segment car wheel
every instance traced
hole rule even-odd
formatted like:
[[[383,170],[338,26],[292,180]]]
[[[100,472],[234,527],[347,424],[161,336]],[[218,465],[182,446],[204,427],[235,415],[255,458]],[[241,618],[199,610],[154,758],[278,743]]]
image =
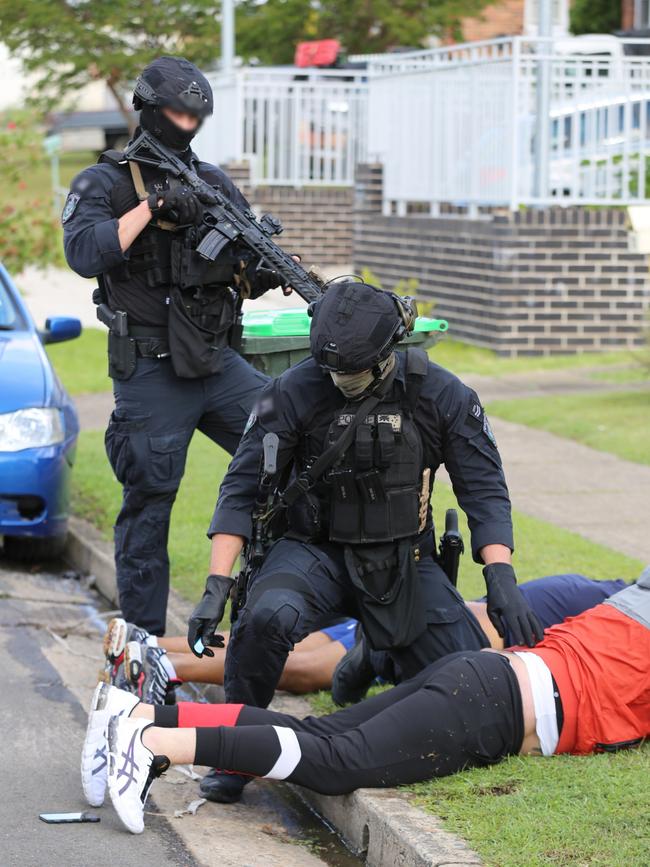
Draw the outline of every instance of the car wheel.
[[[59,559],[63,553],[66,541],[66,534],[44,538],[7,536],[4,539],[4,554],[7,559],[25,563],[32,563],[49,561]]]

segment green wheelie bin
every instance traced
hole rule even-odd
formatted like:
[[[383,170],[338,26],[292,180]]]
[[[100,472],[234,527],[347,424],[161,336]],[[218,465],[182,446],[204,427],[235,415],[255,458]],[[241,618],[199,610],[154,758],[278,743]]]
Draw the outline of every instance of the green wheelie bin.
[[[240,352],[255,368],[273,377],[277,376],[291,366],[309,355],[309,333],[311,321],[305,308],[293,308],[275,311],[248,311],[243,316],[243,332]],[[431,318],[422,316],[417,318],[414,330],[400,345],[418,345],[424,348],[428,348],[434,345],[448,328],[447,320]]]

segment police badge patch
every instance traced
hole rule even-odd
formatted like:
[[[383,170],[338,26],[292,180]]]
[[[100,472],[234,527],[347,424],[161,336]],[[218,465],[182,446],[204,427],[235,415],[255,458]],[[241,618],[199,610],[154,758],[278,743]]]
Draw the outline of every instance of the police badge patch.
[[[65,224],[72,216],[81,197],[76,193],[71,193],[68,194],[62,213],[61,218],[62,224]]]

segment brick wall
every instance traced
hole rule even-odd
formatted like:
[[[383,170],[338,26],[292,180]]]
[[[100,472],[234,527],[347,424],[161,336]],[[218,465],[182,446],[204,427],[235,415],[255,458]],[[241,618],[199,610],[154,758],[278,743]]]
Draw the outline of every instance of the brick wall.
[[[490,39],[506,35],[518,35],[523,32],[525,0],[503,0],[485,7],[480,14],[475,17],[461,19],[462,41],[476,41]]]
[[[259,213],[271,212],[283,222],[284,230],[277,240],[288,251],[301,253],[305,266],[320,265],[324,266],[350,263],[352,258],[352,208],[354,191],[350,188],[308,187],[300,188],[275,186],[251,187],[248,163],[233,163],[223,167]]]
[[[421,296],[436,300],[436,315],[449,319],[451,334],[507,355],[576,352],[638,345],[641,341],[640,325],[650,302],[650,281],[646,256],[631,251],[625,211],[613,209],[552,208],[493,215],[482,219],[381,216],[382,176],[381,165],[359,166],[355,199],[353,259],[355,271],[368,266],[388,289],[402,278],[418,278]]]
[[[630,30],[634,28],[634,0],[622,0],[621,7],[622,7],[621,26],[621,30]]]

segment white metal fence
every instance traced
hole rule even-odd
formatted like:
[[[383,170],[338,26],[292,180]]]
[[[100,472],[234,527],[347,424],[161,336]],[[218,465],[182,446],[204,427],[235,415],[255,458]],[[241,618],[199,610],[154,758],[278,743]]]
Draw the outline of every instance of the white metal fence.
[[[300,70],[292,68],[246,68],[227,76],[214,76],[212,83],[215,95],[215,111],[213,117],[205,123],[198,141],[198,148],[216,162],[245,159],[250,162],[252,181],[257,184],[350,186],[353,182],[356,163],[365,161],[367,152],[367,84],[364,76],[353,74],[342,76],[340,72]]]
[[[622,41],[611,40],[617,51],[590,54],[590,42],[517,38],[379,58],[372,61],[369,89],[369,155],[384,164],[385,210],[403,213],[423,204],[435,214],[444,204],[476,210],[479,206],[562,203],[625,203],[646,201],[650,152],[650,57],[626,55]],[[537,123],[541,87],[548,95],[542,109],[543,125]],[[540,156],[535,144],[539,135],[549,141]],[[643,40],[630,40],[636,51]]]
[[[304,70],[291,67],[240,69],[228,75],[214,75],[215,112],[200,132],[198,148],[212,162],[248,159],[254,184],[351,186],[357,162],[377,160],[383,164],[385,207],[388,212],[436,211],[525,204],[626,203],[650,200],[650,57],[639,53],[649,40],[620,40],[607,36],[551,40],[514,37],[415,52],[367,56],[367,70]]]

